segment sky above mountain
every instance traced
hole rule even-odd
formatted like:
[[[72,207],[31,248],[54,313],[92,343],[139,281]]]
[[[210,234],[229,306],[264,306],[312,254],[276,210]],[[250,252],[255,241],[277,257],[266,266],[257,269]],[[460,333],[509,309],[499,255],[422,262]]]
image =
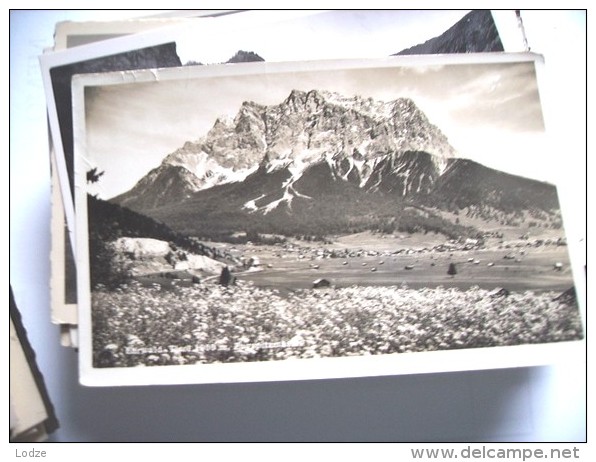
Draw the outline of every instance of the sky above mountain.
[[[280,104],[294,88],[306,91],[313,89],[334,91],[347,96],[358,95],[384,101],[391,101],[400,97],[412,98],[433,124],[443,131],[460,156],[470,158],[488,166],[535,179],[552,181],[557,175],[543,136],[544,127],[535,72],[533,63],[465,64],[435,65],[312,71],[307,64],[298,65],[290,72],[270,72],[271,64],[247,65],[233,75],[221,76],[218,67],[190,68],[175,75],[173,79],[161,78],[140,83],[98,86],[87,89],[85,104],[86,120],[86,159],[106,173],[97,187],[101,198],[109,198],[129,189],[152,168],[158,166],[165,156],[189,141],[197,140],[211,128],[217,118],[223,115],[234,117],[244,100],[266,105]]]
[[[268,15],[273,19],[278,18],[275,22],[260,24],[249,27],[239,22],[243,29],[241,34],[219,40],[211,46],[197,47],[198,39],[193,39],[191,30],[188,37],[178,42],[178,54],[183,62],[221,63],[226,61],[238,51],[239,45],[242,49],[256,51],[268,62],[282,62],[290,60],[373,58],[388,56],[441,34],[467,14],[470,10],[356,10],[306,11],[281,11],[260,12],[263,18]],[[230,17],[226,19],[232,21],[239,18]]]

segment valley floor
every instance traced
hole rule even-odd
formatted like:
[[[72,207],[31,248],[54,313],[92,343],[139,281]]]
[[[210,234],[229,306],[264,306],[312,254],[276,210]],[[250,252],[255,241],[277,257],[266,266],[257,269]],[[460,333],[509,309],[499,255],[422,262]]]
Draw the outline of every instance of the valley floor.
[[[244,245],[216,244],[226,255],[252,262],[250,266],[237,265],[233,270],[236,281],[228,286],[219,285],[217,274],[194,282],[184,270],[185,277],[178,278],[175,271],[144,276],[114,290],[98,287],[92,293],[92,329],[95,367],[113,367],[281,360],[286,359],[397,353],[555,342],[581,339],[583,330],[575,294],[560,295],[574,286],[566,245],[558,238],[538,239],[494,240],[483,247],[473,242],[447,242],[439,236],[395,236],[364,233],[360,235],[338,236],[325,242],[290,241],[274,245]],[[446,274],[452,262],[457,274]]]
[[[477,286],[487,289],[502,287],[512,290],[565,290],[574,285],[567,247],[556,244],[557,240],[514,240],[502,244],[495,242],[485,247],[465,249],[465,243],[452,244],[452,249],[445,245],[445,239],[439,236],[392,236],[363,233],[359,235],[342,236],[327,244],[317,243],[293,242],[288,245],[262,246],[253,245],[233,246],[235,252],[247,258],[258,258],[259,265],[248,272],[236,273],[239,279],[253,282],[258,286],[289,290],[312,287],[314,280],[324,278],[337,287],[380,285],[388,286],[405,284],[413,288],[435,287],[440,286],[466,288]],[[455,265],[457,275],[447,274],[451,262]]]

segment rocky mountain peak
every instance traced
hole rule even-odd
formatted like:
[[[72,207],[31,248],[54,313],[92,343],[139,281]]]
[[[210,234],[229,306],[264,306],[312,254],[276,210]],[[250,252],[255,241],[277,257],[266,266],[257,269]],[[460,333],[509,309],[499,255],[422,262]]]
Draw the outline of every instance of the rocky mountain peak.
[[[395,54],[400,55],[431,54],[460,53],[483,52],[500,52],[504,50],[498,31],[490,10],[473,10],[460,20],[442,34],[424,42],[403,50]]]
[[[309,92],[293,89],[289,95],[279,106],[282,110],[282,112],[286,113],[288,109],[295,112],[310,111],[315,110],[325,103],[325,98],[321,91],[315,90],[307,91]]]
[[[395,100],[391,102],[392,110],[392,114],[397,115],[401,115],[413,113],[417,113],[423,115],[422,113],[412,99],[403,97]]]
[[[227,61],[227,63],[235,63],[256,62],[260,62],[265,60],[255,52],[249,51],[239,50],[234,56]]]
[[[204,137],[196,141],[190,141],[166,157],[162,165],[184,168],[197,178],[198,189],[205,189],[220,184],[244,180],[249,174],[259,169],[266,172],[287,171],[290,175],[285,184],[285,198],[291,197],[296,191],[293,186],[311,166],[325,163],[334,178],[362,187],[381,189],[386,175],[400,174],[425,175],[427,180],[411,179],[419,185],[439,175],[446,164],[446,160],[456,154],[446,137],[408,97],[386,102],[359,95],[345,95],[335,92],[313,89],[309,90],[293,89],[281,103],[267,106],[253,101],[243,101],[234,117],[219,117]],[[405,152],[424,153],[425,168],[417,169],[403,166]],[[407,192],[415,189],[401,185],[411,183],[405,180],[391,189]],[[410,153],[406,165],[416,164]],[[390,162],[382,162],[390,156]]]

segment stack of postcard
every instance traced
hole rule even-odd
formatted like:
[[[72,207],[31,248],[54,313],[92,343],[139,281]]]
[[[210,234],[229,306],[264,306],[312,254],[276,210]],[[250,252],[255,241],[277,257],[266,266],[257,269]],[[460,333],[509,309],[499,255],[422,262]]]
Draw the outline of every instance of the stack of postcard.
[[[110,23],[58,24],[54,49],[40,57],[47,98],[53,172],[52,320],[63,327],[63,345],[78,348],[81,383],[96,386],[287,380],[399,374],[543,364],[563,349],[584,348],[584,328],[555,185],[548,175],[552,170],[541,103],[542,56],[528,53],[520,15],[514,11],[372,11],[219,11]]]

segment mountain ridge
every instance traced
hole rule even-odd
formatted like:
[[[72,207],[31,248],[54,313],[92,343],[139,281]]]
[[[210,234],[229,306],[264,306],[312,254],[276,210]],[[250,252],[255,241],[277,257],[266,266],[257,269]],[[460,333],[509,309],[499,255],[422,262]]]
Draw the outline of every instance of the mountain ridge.
[[[451,236],[470,232],[427,213],[413,214],[407,207],[443,210],[456,213],[465,207],[486,218],[497,217],[502,221],[531,214],[548,218],[558,206],[556,191],[553,185],[494,170],[468,159],[459,158],[447,138],[408,97],[387,102],[317,90],[304,91],[293,89],[281,103],[267,106],[251,101],[243,101],[234,117],[220,117],[203,137],[185,144],[165,157],[161,165],[143,178],[129,191],[111,201],[164,222],[180,232],[212,238],[247,229],[282,234],[311,233],[316,234],[339,233],[343,228],[357,230],[398,227],[405,229],[440,230]]]
[[[186,187],[179,197],[166,195],[163,186],[157,182],[153,190],[149,187],[154,170],[140,180],[132,189],[112,199],[116,203],[140,210],[146,209],[149,203],[159,206],[178,201],[190,192],[230,182],[242,181],[262,164],[270,171],[289,167],[295,182],[308,166],[319,161],[327,161],[338,176],[349,175],[362,186],[366,184],[376,165],[385,157],[396,153],[417,150],[427,151],[439,171],[443,169],[448,158],[454,157],[456,153],[446,137],[409,98],[398,98],[388,103],[358,96],[346,97],[338,93],[318,90],[303,91],[294,89],[281,103],[268,106],[249,101],[243,102],[234,118],[220,117],[203,137],[186,143],[175,151],[167,155],[158,169],[163,177],[171,177],[178,173]],[[178,167],[185,168],[194,178],[180,171]]]
[[[504,49],[495,23],[490,10],[473,10],[447,30],[438,36],[430,39],[424,42],[402,50],[394,55],[434,54],[451,53],[494,52],[502,52]]]
[[[287,168],[269,172],[262,166],[242,182],[223,184],[194,193],[188,200],[146,211],[150,216],[170,224],[173,228],[192,235],[209,236],[247,229],[280,234],[328,234],[378,229],[388,220],[403,224],[403,228],[409,228],[412,218],[404,215],[404,210],[411,207],[427,210],[442,210],[456,212],[474,209],[476,214],[485,218],[510,219],[523,216],[523,211],[536,215],[547,216],[558,207],[556,189],[549,184],[504,173],[465,159],[452,159],[443,175],[438,175],[432,185],[403,195],[404,178],[383,175],[384,166],[379,166],[380,181],[362,189],[358,184],[336,177],[329,163],[321,162],[310,165],[301,177],[292,184],[293,194],[289,198],[287,190],[282,187],[293,175]],[[453,238],[462,235],[475,236],[480,230],[462,229],[444,221],[439,224],[435,216],[430,216],[430,220],[416,219],[418,230],[441,231]],[[409,162],[424,153],[412,152],[405,156]],[[468,178],[462,187],[462,177]]]

